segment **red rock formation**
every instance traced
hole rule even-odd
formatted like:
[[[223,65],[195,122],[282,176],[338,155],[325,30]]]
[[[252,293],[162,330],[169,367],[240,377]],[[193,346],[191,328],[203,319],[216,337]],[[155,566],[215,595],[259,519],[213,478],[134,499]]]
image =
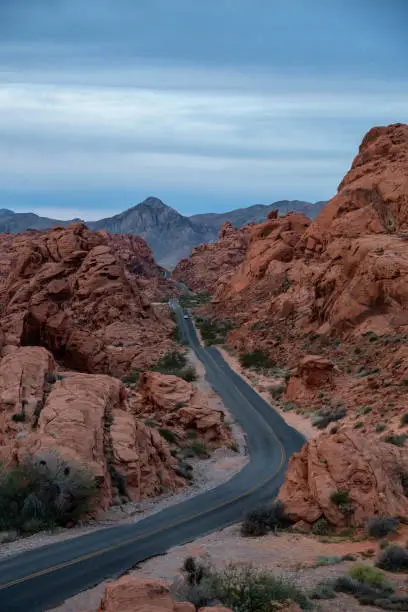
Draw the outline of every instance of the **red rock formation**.
[[[179,603],[174,601],[171,595],[169,587],[166,583],[148,579],[140,579],[130,576],[123,576],[117,581],[106,584],[104,594],[97,612],[195,612],[195,605],[188,603]]]
[[[170,335],[173,325],[169,315],[157,313],[135,278],[130,278],[130,272],[123,263],[124,255],[119,256],[115,250],[116,238],[109,239],[101,233],[88,231],[83,223],[74,223],[66,228],[55,228],[47,232],[29,232],[15,236],[11,249],[11,269],[0,296],[2,304],[1,326],[4,331],[6,345],[43,345],[68,367],[89,372],[111,372],[119,376],[130,368],[139,368],[152,363],[171,346]],[[135,266],[136,254],[128,266]],[[140,246],[139,240],[128,244]],[[145,252],[141,260],[149,259]]]
[[[158,426],[171,429],[176,436],[178,443],[191,442],[188,437],[194,433],[195,439],[208,445],[214,447],[231,441],[231,435],[224,425],[224,412],[212,410],[208,405],[207,399],[194,385],[175,376],[152,372],[142,373],[134,409],[140,417],[154,418]]]
[[[386,443],[375,441],[369,437],[346,430],[335,435],[323,434],[306,444],[301,451],[291,458],[284,483],[279,493],[279,497],[285,505],[286,511],[296,520],[311,523],[323,517],[335,526],[348,525],[363,526],[367,520],[375,516],[383,516],[398,517],[404,521],[408,520],[408,499],[406,495],[406,478],[408,474],[408,458],[405,450]],[[332,501],[331,494],[347,490],[351,506],[342,507]]]
[[[62,457],[84,465],[92,470],[100,486],[105,506],[117,495],[112,477],[118,472],[126,482],[128,496],[133,500],[159,493],[165,488],[172,490],[184,483],[174,475],[178,463],[171,455],[169,446],[161,435],[138,420],[130,409],[125,388],[120,381],[109,376],[66,372],[57,376],[52,355],[42,347],[22,347],[16,349],[0,362],[0,461],[8,464],[21,461],[27,454],[39,456],[57,451]],[[22,413],[25,417],[16,421],[11,417]]]
[[[341,183],[337,194],[312,223],[302,215],[294,213],[253,226],[250,231],[250,242],[243,262],[226,278],[221,277],[216,285],[211,306],[207,307],[208,315],[235,320],[236,325],[227,338],[227,343],[241,353],[261,348],[279,365],[289,368],[297,367],[301,359],[311,353],[330,358],[339,368],[332,391],[350,407],[372,407],[372,426],[388,404],[387,416],[399,417],[404,406],[404,381],[408,376],[408,355],[401,345],[407,342],[408,320],[408,126],[397,124],[371,130],[364,139],[350,171]],[[318,386],[299,385],[302,377],[297,376],[298,393],[292,388],[289,396],[309,408],[318,408],[319,392]],[[210,245],[215,256],[218,247]]]
[[[184,283],[192,290],[200,292],[205,291],[213,292],[215,286],[220,278],[226,279],[244,259],[249,239],[249,225],[239,229],[234,229],[230,222],[225,222],[219,233],[219,239],[213,243],[202,244],[193,249],[189,258],[181,260],[173,272],[173,278]]]

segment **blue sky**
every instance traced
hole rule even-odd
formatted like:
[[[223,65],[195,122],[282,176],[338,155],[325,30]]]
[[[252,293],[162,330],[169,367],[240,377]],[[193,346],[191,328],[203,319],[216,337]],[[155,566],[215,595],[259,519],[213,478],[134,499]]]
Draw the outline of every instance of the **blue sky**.
[[[116,213],[154,194],[186,215],[284,199],[316,200],[330,198],[350,165],[365,132],[373,126],[408,120],[408,4],[407,0],[153,0],[1,0],[0,5],[0,206],[62,218],[79,217],[92,219]]]

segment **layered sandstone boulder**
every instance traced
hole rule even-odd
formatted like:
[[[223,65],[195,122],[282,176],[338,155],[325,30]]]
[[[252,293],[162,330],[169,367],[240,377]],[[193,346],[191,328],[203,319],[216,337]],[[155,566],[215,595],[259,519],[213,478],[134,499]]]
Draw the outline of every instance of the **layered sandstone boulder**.
[[[19,347],[0,361],[0,461],[8,466],[22,461],[27,455],[44,456],[57,452],[62,458],[73,461],[90,469],[95,476],[101,492],[101,504],[106,507],[117,495],[118,480],[122,483],[122,493],[132,500],[157,494],[165,490],[173,490],[185,483],[175,475],[179,463],[171,456],[169,445],[159,433],[143,424],[132,412],[127,400],[127,392],[121,381],[107,375],[94,375],[71,372],[55,373],[55,363],[51,354],[42,347]]]
[[[175,602],[171,595],[169,587],[166,583],[149,579],[140,579],[130,576],[124,576],[117,581],[106,584],[104,594],[97,612],[195,612],[195,605],[188,603],[181,603]]]
[[[47,232],[28,232],[15,236],[11,248],[11,267],[0,294],[2,313],[0,321],[7,345],[41,345],[50,350],[56,358],[69,368],[89,372],[111,372],[119,376],[131,368],[139,368],[152,363],[171,347],[170,336],[173,324],[168,313],[158,314],[151,305],[142,287],[138,285],[136,276],[131,277],[129,266],[136,266],[135,261],[127,266],[115,249],[115,239],[109,239],[102,232],[90,232],[83,223],[72,223],[66,228],[55,228]],[[138,245],[139,241],[133,241],[128,247],[129,252]],[[133,254],[137,259],[137,249]]]
[[[219,233],[219,237],[216,242],[202,244],[192,250],[190,257],[180,261],[173,272],[172,277],[178,281],[185,283],[192,290],[200,292],[207,291],[212,293],[217,282],[222,278],[226,280],[229,276],[244,259],[249,240],[250,226],[245,226],[239,229],[234,228],[230,222],[225,222]]]
[[[406,451],[393,445],[375,440],[371,437],[346,430],[336,434],[323,434],[307,443],[300,452],[295,454],[290,460],[284,483],[279,492],[279,498],[284,503],[286,512],[296,521],[304,521],[311,524],[323,517],[335,526],[355,525],[364,526],[367,521],[375,516],[384,516],[397,517],[404,521],[408,520],[408,499],[407,495],[408,459]],[[331,497],[335,492],[348,492],[347,504],[336,504]]]
[[[185,441],[192,436],[199,441],[214,447],[231,441],[231,434],[224,424],[224,412],[211,409],[206,396],[199,391],[194,384],[185,381],[179,377],[153,372],[145,372],[140,379],[138,394],[135,404],[138,415],[152,419],[162,428],[170,428],[175,434],[179,442]]]

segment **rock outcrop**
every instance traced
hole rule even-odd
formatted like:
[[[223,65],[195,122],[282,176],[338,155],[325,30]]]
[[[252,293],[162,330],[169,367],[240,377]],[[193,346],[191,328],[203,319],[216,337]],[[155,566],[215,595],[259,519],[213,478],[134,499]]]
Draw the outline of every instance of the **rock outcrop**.
[[[194,385],[175,376],[152,372],[147,372],[141,375],[138,392],[133,405],[133,409],[140,418],[153,419],[158,427],[171,429],[177,441],[181,445],[195,440],[211,447],[216,447],[231,441],[231,434],[224,424],[224,412],[216,411],[209,407],[207,399]]]
[[[408,520],[408,496],[407,482],[408,476],[408,458],[405,450],[383,442],[373,442],[372,438],[347,430],[334,434],[322,434],[305,445],[300,452],[295,454],[290,460],[284,483],[279,492],[279,497],[285,505],[286,512],[296,521],[304,521],[311,524],[323,517],[334,526],[356,525],[361,526],[375,516],[383,516],[398,517],[404,521]],[[344,504],[333,502],[332,495],[337,492],[348,492],[348,498]]]
[[[180,261],[173,272],[173,278],[185,284],[192,290],[200,292],[206,291],[213,292],[216,285],[221,277],[226,282],[230,275],[244,259],[248,245],[250,232],[248,225],[240,229],[235,229],[230,222],[225,222],[220,231],[216,242],[202,244],[193,249],[189,257]]]
[[[74,223],[65,228],[55,228],[48,232],[28,232],[15,237],[11,246],[9,274],[5,280],[0,295],[2,310],[0,324],[5,336],[5,345],[35,345],[47,347],[67,368],[95,373],[106,372],[121,375],[131,368],[141,368],[152,363],[172,346],[170,338],[173,324],[168,313],[156,313],[136,275],[131,276],[130,268],[135,269],[140,241],[131,241],[126,251],[130,259],[118,254],[114,246],[117,241],[97,232],[90,232],[83,223]],[[142,267],[147,274],[146,253],[140,258]],[[133,251],[133,260],[128,254]]]
[[[404,407],[404,380],[408,378],[408,355],[405,347],[408,336],[408,125],[396,124],[370,130],[364,139],[350,170],[340,184],[338,192],[312,223],[302,214],[292,213],[251,226],[249,244],[241,264],[226,276],[221,276],[215,286],[211,304],[206,307],[207,316],[232,320],[236,324],[227,337],[227,344],[239,352],[262,350],[278,365],[292,371],[293,379],[285,397],[310,410],[319,409],[319,400],[326,392],[356,410],[369,406],[364,420],[373,431],[377,420],[385,418],[384,409],[393,427],[397,426]],[[331,361],[339,369],[331,373],[331,382],[319,378],[318,384],[310,385],[299,371],[300,362],[310,353]],[[216,243],[208,246],[215,257],[218,248]],[[187,269],[194,265],[192,260],[182,265]]]
[[[128,403],[126,389],[120,381],[109,376],[67,372],[56,375],[53,356],[42,347],[22,347],[16,349],[0,362],[0,462],[10,465],[22,461],[28,454],[43,456],[56,451],[62,458],[75,461],[93,471],[102,494],[102,505],[106,506],[118,496],[117,486],[120,479],[126,490],[121,492],[132,500],[160,493],[165,489],[172,490],[183,484],[182,480],[176,476],[177,462],[171,455],[169,445],[157,431],[148,427],[133,414]]]
[[[105,592],[97,612],[195,612],[195,605],[188,603],[181,603],[175,602],[171,595],[169,587],[166,583],[148,579],[140,579],[130,576],[124,576],[117,581],[105,585]]]

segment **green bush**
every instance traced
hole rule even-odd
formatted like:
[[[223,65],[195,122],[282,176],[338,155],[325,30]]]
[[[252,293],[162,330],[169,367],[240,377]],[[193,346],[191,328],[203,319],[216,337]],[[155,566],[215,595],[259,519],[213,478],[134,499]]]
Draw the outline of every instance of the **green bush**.
[[[246,368],[263,369],[269,369],[274,367],[274,363],[263,350],[258,349],[251,352],[246,353],[242,353],[239,358],[240,363],[242,367]]]
[[[333,529],[329,522],[328,522],[326,518],[322,517],[321,518],[314,522],[312,526],[312,533],[315,535],[323,536],[330,535],[333,531]]]
[[[386,517],[378,516],[380,517],[375,517],[369,520],[366,526],[366,531],[368,536],[373,537],[377,539],[381,539],[397,531],[399,524],[399,520],[395,518],[390,517]]]
[[[327,566],[334,565],[338,564],[342,562],[342,558],[338,556],[318,556],[316,560],[316,566]]]
[[[349,503],[349,492],[347,491],[333,491],[330,496],[331,501],[336,505],[340,505]]]
[[[130,385],[137,384],[139,380],[140,376],[140,371],[134,369],[127,375],[126,375],[122,378],[122,382],[126,385]]]
[[[380,556],[376,564],[380,568],[387,571],[393,572],[397,572],[408,571],[408,550],[405,549],[399,546],[391,546],[383,551]]]
[[[334,599],[335,597],[334,584],[330,582],[324,582],[317,584],[308,596],[312,599],[323,600]]]
[[[188,382],[192,382],[196,380],[197,380],[197,374],[195,368],[192,366],[188,366],[188,367],[182,370],[179,376]]]
[[[197,377],[195,367],[187,365],[187,357],[184,353],[177,351],[173,351],[168,353],[159,359],[152,370],[163,374],[174,375],[184,379],[188,382],[193,382]]]
[[[166,428],[159,428],[158,431],[165,440],[170,443],[173,444],[177,442],[177,438],[176,437],[172,431]]]
[[[361,583],[377,588],[384,588],[388,583],[384,574],[376,568],[370,565],[359,563],[353,566],[348,572],[348,575],[355,580]]]
[[[320,409],[312,418],[312,424],[319,429],[325,429],[329,423],[338,421],[345,417],[347,413],[347,409],[343,406],[331,407],[332,406],[327,406]]]
[[[256,537],[264,535],[279,528],[287,527],[290,523],[290,522],[285,512],[283,504],[279,499],[269,506],[263,506],[251,511],[246,515],[241,527],[241,535],[248,537],[249,536],[254,536]]]
[[[204,444],[200,442],[196,441],[191,444],[191,451],[196,455],[200,457],[205,458],[209,457],[209,453],[208,449],[205,444]]]
[[[395,434],[391,434],[387,436],[386,436],[384,440],[386,442],[395,445],[399,447],[403,447],[407,438],[407,434],[399,434],[401,435]]]
[[[236,612],[270,612],[275,608],[274,604],[281,604],[291,601],[297,603],[303,608],[310,608],[309,600],[303,592],[291,583],[266,571],[246,565],[237,565],[231,564],[224,570],[215,574],[214,581],[217,598],[225,606],[230,608]]]
[[[24,411],[22,409],[22,411],[18,413],[14,413],[12,416],[12,420],[15,422],[24,422],[26,419],[26,415]]]
[[[401,419],[400,425],[403,426],[408,425],[408,411],[406,414],[405,412]]]
[[[73,463],[64,461],[55,454],[50,454],[40,458],[29,458],[23,464],[8,471],[0,471],[0,529],[15,529],[21,532],[31,532],[35,529],[41,529],[46,526],[65,525],[69,522],[75,522],[90,510],[97,493],[96,483],[92,474],[84,468]]]
[[[377,424],[375,429],[376,433],[382,433],[386,428],[387,427],[385,423],[380,423],[382,422],[378,423]]]
[[[203,317],[196,317],[196,323],[200,331],[203,340],[206,346],[209,346],[215,344],[224,344],[228,333],[233,327],[233,323],[229,320],[225,320],[211,319]]]

